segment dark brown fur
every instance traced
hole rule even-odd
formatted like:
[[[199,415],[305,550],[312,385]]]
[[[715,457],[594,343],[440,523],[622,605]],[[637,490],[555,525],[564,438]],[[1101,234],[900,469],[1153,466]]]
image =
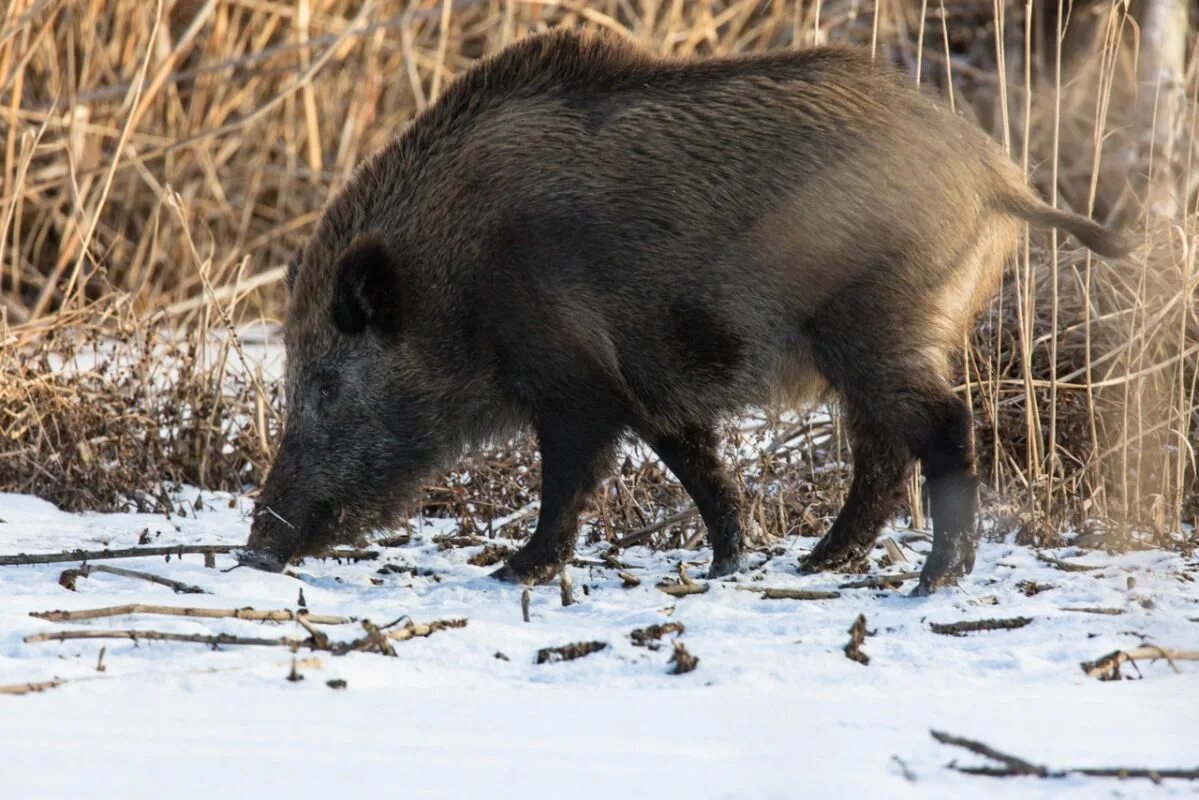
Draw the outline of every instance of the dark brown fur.
[[[545,581],[572,555],[579,509],[609,467],[615,443],[630,432],[648,441],[696,500],[713,542],[713,576],[736,570],[742,551],[739,498],[716,453],[716,425],[745,406],[802,402],[830,388],[847,409],[856,473],[846,506],[804,568],[842,568],[862,558],[890,513],[906,468],[919,457],[930,485],[936,539],[921,582],[927,591],[971,569],[974,549],[974,470],[968,411],[948,388],[949,358],[980,302],[991,293],[1025,223],[1064,227],[1102,254],[1123,253],[1120,237],[1081,217],[1047,208],[1025,185],[1019,171],[987,137],[858,52],[834,48],[695,62],[663,61],[625,44],[562,30],[524,40],[468,71],[398,139],[367,162],[331,203],[294,269],[287,327],[289,414],[281,450],[259,503],[246,559],[273,569],[338,537],[386,522],[424,474],[473,446],[526,425],[537,433],[544,462],[542,513],[533,539],[503,568],[502,578]]]

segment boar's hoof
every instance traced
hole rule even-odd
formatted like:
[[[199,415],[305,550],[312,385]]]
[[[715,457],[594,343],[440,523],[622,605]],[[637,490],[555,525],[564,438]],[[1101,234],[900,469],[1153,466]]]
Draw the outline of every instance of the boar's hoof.
[[[245,549],[241,549],[233,553],[239,565],[251,567],[263,571],[274,573],[279,573],[283,571],[285,563],[270,554]]]
[[[968,537],[961,537],[955,546],[941,547],[934,546],[924,565],[918,585],[910,595],[915,596],[927,596],[942,588],[956,584],[957,580],[972,571],[974,562],[974,542]]]
[[[522,565],[510,562],[491,573],[491,577],[502,582],[523,585],[536,585],[551,582],[561,569],[560,564],[544,564]]]
[[[826,535],[810,553],[800,559],[799,572],[806,574],[821,572],[860,572],[869,551],[869,547],[851,543],[839,546],[831,545]]]
[[[720,578],[742,571],[746,565],[744,557],[739,554],[734,556],[714,557],[713,561],[707,574],[708,580],[714,580]]]

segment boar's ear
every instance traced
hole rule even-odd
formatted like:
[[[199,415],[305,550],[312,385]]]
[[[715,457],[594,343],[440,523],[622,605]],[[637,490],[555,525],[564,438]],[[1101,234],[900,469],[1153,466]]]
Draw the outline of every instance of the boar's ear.
[[[398,267],[392,254],[379,234],[369,233],[357,238],[341,255],[334,270],[334,290],[331,310],[334,322],[341,331],[350,334],[362,333],[368,326],[389,332],[397,331],[401,324],[401,308]]]

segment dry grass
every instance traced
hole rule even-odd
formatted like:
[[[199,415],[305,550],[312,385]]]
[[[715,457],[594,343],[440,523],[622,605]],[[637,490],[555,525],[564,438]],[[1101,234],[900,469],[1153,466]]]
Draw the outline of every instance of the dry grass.
[[[38,493],[70,508],[110,509],[129,502],[165,510],[172,482],[235,490],[255,486],[269,460],[281,409],[278,385],[243,354],[236,331],[269,329],[281,309],[283,266],[311,228],[327,193],[434,98],[458,70],[529,32],[564,23],[606,28],[662,52],[691,57],[849,40],[905,66],[1007,144],[1048,198],[1144,233],[1142,252],[1118,265],[1098,262],[1063,239],[1034,239],[976,330],[962,373],[979,420],[979,447],[994,515],[1033,541],[1047,542],[1068,524],[1101,531],[1108,546],[1179,545],[1199,508],[1195,471],[1199,321],[1197,316],[1195,119],[1199,64],[1192,19],[1180,60],[1113,2],[1077,2],[1061,36],[1051,7],[1026,22],[1021,4],[929,0],[712,1],[646,0],[413,0],[407,3],[333,0],[11,0],[0,16],[0,489]],[[729,456],[738,460],[756,524],[766,533],[822,529],[844,492],[848,456],[838,436],[800,434],[792,447],[744,449],[743,438],[765,444],[796,429],[765,419],[757,431],[730,430]],[[461,517],[469,532],[535,501],[539,467],[528,441],[482,455],[432,482],[422,501],[423,513]],[[687,504],[678,485],[652,463],[625,466],[591,506],[595,536],[620,536]],[[680,543],[696,538],[695,522],[667,529],[659,540]],[[1179,65],[1176,82],[1145,80]],[[1144,23],[1146,0],[1132,7]]]

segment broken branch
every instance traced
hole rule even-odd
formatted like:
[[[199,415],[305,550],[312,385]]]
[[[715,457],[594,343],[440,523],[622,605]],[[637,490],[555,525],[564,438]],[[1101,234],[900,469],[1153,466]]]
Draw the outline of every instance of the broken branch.
[[[304,644],[301,640],[283,637],[271,638],[242,637],[225,634],[206,635],[202,634],[182,634],[148,630],[99,630],[86,630],[50,632],[29,635],[23,638],[24,643],[34,643],[50,641],[62,641],[82,639],[127,639],[135,641],[170,641],[206,644],[215,647],[222,645],[242,645],[281,646],[297,649]]]
[[[706,593],[709,589],[709,584],[705,583],[693,583],[687,584],[674,584],[660,583],[656,585],[656,588],[669,595],[676,597]]]
[[[1135,663],[1139,659],[1165,659],[1175,672],[1179,671],[1174,661],[1199,661],[1199,651],[1173,650],[1151,645],[1144,645],[1128,651],[1117,650],[1093,661],[1082,662],[1080,666],[1087,675],[1102,680],[1119,680],[1121,676],[1120,668],[1123,663]]]
[[[930,734],[940,743],[962,748],[988,759],[998,762],[1004,766],[961,767],[955,761],[949,764],[950,768],[962,773],[992,777],[1033,776],[1040,778],[1060,778],[1073,774],[1094,777],[1106,777],[1122,779],[1143,778],[1157,783],[1164,779],[1199,780],[1199,769],[1182,769],[1170,768],[1164,769],[1117,767],[1111,768],[1076,767],[1054,770],[1042,765],[1037,765],[997,750],[981,742],[930,729]]]
[[[619,548],[625,548],[642,543],[650,538],[654,534],[672,525],[689,520],[698,514],[698,508],[690,507],[667,517],[657,522],[644,527],[617,540],[612,546]]]
[[[558,647],[542,648],[537,652],[536,664],[550,663],[581,658],[602,650],[608,647],[607,643],[596,641],[580,642]]]
[[[88,577],[94,572],[110,574],[134,579],[143,580],[170,588],[177,593],[200,594],[208,593],[202,588],[141,571],[103,565],[84,564],[78,568],[64,570],[59,579],[59,583],[65,588],[74,591],[76,580],[80,577]]]
[[[934,633],[945,635],[962,636],[968,633],[998,630],[1012,630],[1024,627],[1033,622],[1032,618],[1022,617],[996,619],[995,618],[951,623],[930,623],[930,627]]]
[[[843,589],[875,588],[882,589],[898,588],[904,582],[920,578],[920,572],[904,572],[892,575],[872,576],[865,579],[840,584],[838,588]]]
[[[0,556],[0,566],[43,564],[78,561],[82,562],[98,560],[158,556],[181,556],[185,554],[222,554],[229,553],[239,548],[232,545],[176,545],[174,546],[145,547],[92,551],[76,550],[45,554],[23,554]]]
[[[1064,561],[1038,552],[1036,555],[1037,560],[1051,565],[1064,571],[1071,572],[1083,572],[1101,568],[1096,565],[1082,565]]]
[[[48,681],[6,685],[0,685],[0,694],[19,695],[40,692],[62,685],[66,681],[59,679],[54,679]]]
[[[468,620],[464,618],[457,619],[438,620],[428,623],[415,623],[411,620],[407,620],[403,628],[387,632],[388,637],[396,641],[404,641],[414,638],[423,638],[444,630],[462,628],[467,625]]]
[[[809,590],[751,586],[737,586],[738,590],[760,593],[764,599],[820,600],[827,599],[835,599],[840,597],[840,593],[835,591],[817,590]]]
[[[288,609],[278,610],[256,610],[252,608],[233,609],[162,606],[136,603],[118,606],[70,611],[59,610],[38,612],[30,612],[30,616],[56,622],[83,620],[137,614],[148,614],[208,618],[232,618],[248,620],[281,622],[296,621],[301,617],[313,624],[339,625],[354,622],[353,618],[336,616],[309,614],[303,611],[296,612]]]

